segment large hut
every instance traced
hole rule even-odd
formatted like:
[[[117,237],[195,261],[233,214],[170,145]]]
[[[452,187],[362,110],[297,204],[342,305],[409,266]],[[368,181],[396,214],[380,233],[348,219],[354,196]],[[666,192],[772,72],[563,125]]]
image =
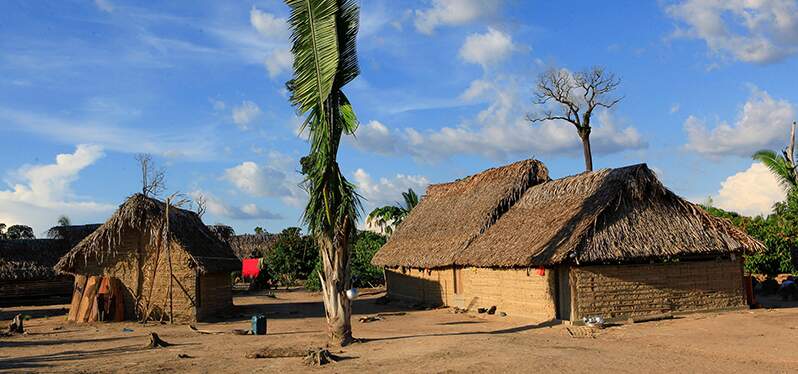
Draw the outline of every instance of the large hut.
[[[124,318],[141,320],[154,319],[188,322],[212,318],[229,313],[232,307],[230,272],[240,269],[241,263],[227,244],[211,232],[196,213],[172,206],[140,194],[135,194],[126,200],[107,222],[69,251],[56,265],[56,271],[76,275],[76,287],[72,308],[90,310],[90,306],[82,305],[81,298],[93,303],[93,298],[86,296],[102,288],[101,280],[91,281],[96,278],[111,280],[108,284],[118,284],[124,306]],[[79,313],[75,320],[86,319],[85,313]],[[75,314],[70,310],[70,319]],[[97,316],[89,316],[89,321]]]
[[[48,231],[49,239],[34,239],[0,240],[0,304],[7,305],[15,305],[33,303],[38,304],[57,301],[72,294],[73,280],[72,276],[55,273],[54,266],[63,255],[68,252],[71,247],[95,230],[100,225],[80,225],[78,226],[60,226],[52,228]]]
[[[454,182],[430,186],[422,200],[372,260],[375,265],[384,266],[389,297],[426,303],[465,307],[496,307],[501,311],[542,321],[556,319],[576,321],[588,316],[600,315],[608,320],[655,314],[738,308],[746,306],[743,281],[742,253],[764,248],[761,244],[726,221],[712,217],[701,208],[681,198],[663,186],[652,171],[644,164],[585,173],[550,181],[546,168],[538,161],[526,160],[480,173]]]

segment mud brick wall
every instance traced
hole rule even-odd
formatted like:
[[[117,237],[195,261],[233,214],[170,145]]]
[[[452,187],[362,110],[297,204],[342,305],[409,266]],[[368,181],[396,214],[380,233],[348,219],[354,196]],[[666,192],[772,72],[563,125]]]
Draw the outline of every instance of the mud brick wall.
[[[571,289],[573,294],[572,319],[578,320],[586,316],[600,315],[606,318],[621,318],[671,312],[683,312],[724,309],[746,306],[742,283],[742,263],[738,260],[685,262],[659,264],[621,265],[609,265],[573,267],[570,274]]]
[[[470,305],[475,308],[496,306],[498,311],[514,316],[529,318],[539,321],[555,319],[554,286],[554,272],[547,268],[544,275],[538,275],[535,270],[476,268],[460,268],[457,275],[460,276],[458,294],[454,292],[454,272],[452,268],[430,270],[416,269],[386,269],[386,280],[389,297],[420,302],[428,304],[464,307]]]
[[[199,305],[197,319],[202,320],[211,319],[231,315],[233,306],[232,299],[232,292],[229,273],[211,273],[200,276],[200,286]]]

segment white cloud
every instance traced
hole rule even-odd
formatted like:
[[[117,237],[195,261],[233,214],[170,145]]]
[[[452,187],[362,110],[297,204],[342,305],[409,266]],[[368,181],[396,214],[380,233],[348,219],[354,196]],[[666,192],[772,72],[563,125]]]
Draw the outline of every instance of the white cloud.
[[[103,11],[109,13],[113,12],[114,8],[114,5],[108,0],[95,0],[94,2],[96,7]]]
[[[269,74],[270,78],[274,78],[278,76],[282,73],[291,70],[293,65],[293,55],[289,48],[277,49],[264,60],[264,64]]]
[[[292,169],[296,164],[293,160],[286,156],[273,151],[269,156],[266,165],[260,165],[253,161],[246,161],[234,167],[225,170],[223,178],[232,184],[241,191],[253,196],[264,197],[274,197],[279,198],[285,203],[296,206],[301,205],[305,197],[304,191],[299,186],[302,177]]]
[[[570,125],[548,121],[534,127],[525,118],[526,104],[515,89],[510,80],[497,82],[482,80],[473,82],[461,97],[470,101],[485,100],[489,106],[477,114],[476,118],[453,127],[447,126],[432,130],[417,130],[413,128],[392,129],[377,121],[370,122],[360,128],[352,142],[355,147],[364,151],[387,155],[410,155],[419,162],[438,162],[457,155],[476,155],[499,161],[518,156],[525,157],[555,154],[575,156],[581,155],[581,143],[575,130]],[[595,113],[591,139],[594,155],[608,154],[647,147],[647,143],[634,127],[621,127],[608,110]]]
[[[376,181],[362,168],[358,168],[354,173],[354,182],[357,187],[357,191],[365,199],[364,203],[364,207],[367,213],[377,206],[392,205],[402,201],[402,193],[412,188],[419,196],[424,194],[427,187],[430,183],[426,176],[398,174],[391,178],[387,178],[383,177]]]
[[[715,206],[725,210],[734,211],[744,215],[753,216],[761,214],[766,215],[770,213],[774,204],[785,199],[785,192],[774,175],[762,163],[753,163],[748,169],[730,176],[722,183],[717,197],[713,198]]]
[[[72,183],[77,180],[80,172],[104,156],[101,147],[94,145],[78,145],[74,153],[57,155],[53,164],[23,166],[11,174],[7,182],[9,190],[0,190],[0,222],[8,224],[25,224],[33,227],[36,232],[41,232],[54,225],[57,217],[62,214],[66,214],[76,222],[81,222],[88,218],[95,219],[102,217],[113,210],[114,206],[85,200],[78,197],[71,189]]]
[[[267,38],[280,39],[288,39],[290,35],[289,26],[287,20],[276,16],[272,14],[261,11],[254,7],[250,10],[250,23],[256,30]]]
[[[677,103],[672,105],[669,111],[672,114],[679,112],[680,108],[680,105]]]
[[[104,149],[130,153],[150,153],[172,158],[203,159],[209,159],[214,153],[215,144],[211,141],[214,137],[207,133],[207,129],[198,128],[190,134],[183,132],[169,132],[137,129],[119,126],[116,120],[111,120],[95,118],[67,119],[53,117],[37,113],[20,111],[0,106],[0,121],[8,128],[35,134],[64,143],[73,144],[89,143],[99,145]]]
[[[432,34],[437,27],[446,25],[449,26],[462,25],[480,19],[490,17],[496,14],[500,8],[502,2],[499,0],[432,0],[431,8],[415,11],[415,26],[418,31],[425,34]]]
[[[796,116],[796,111],[794,106],[786,100],[776,100],[764,91],[753,89],[751,96],[743,106],[738,118],[734,125],[722,121],[710,130],[704,121],[694,116],[688,117],[684,124],[684,128],[687,133],[688,141],[686,149],[710,156],[733,155],[748,157],[758,150],[763,149],[780,149],[787,143],[790,125]]]
[[[212,106],[215,111],[222,111],[226,108],[226,104],[224,101],[211,98],[208,100],[211,102]]]
[[[483,34],[473,33],[468,36],[465,41],[459,52],[460,56],[464,61],[480,65],[484,68],[499,63],[508,57],[515,48],[511,36],[493,28],[489,27],[486,33]]]
[[[684,24],[685,28],[680,28],[675,31],[674,36],[702,39],[714,53],[730,56],[741,61],[759,63],[767,63],[777,61],[798,52],[798,2],[791,0],[686,0],[666,8],[667,13]]]
[[[260,208],[254,203],[250,203],[239,206],[230,205],[213,194],[200,190],[196,190],[189,193],[189,196],[196,200],[202,198],[205,200],[207,212],[216,217],[221,217],[233,219],[278,219],[282,218],[280,215]]]
[[[241,103],[243,104],[237,106],[232,109],[232,117],[233,121],[240,129],[244,130],[248,129],[249,125],[258,118],[262,114],[261,110],[254,102],[250,101],[245,101]]]

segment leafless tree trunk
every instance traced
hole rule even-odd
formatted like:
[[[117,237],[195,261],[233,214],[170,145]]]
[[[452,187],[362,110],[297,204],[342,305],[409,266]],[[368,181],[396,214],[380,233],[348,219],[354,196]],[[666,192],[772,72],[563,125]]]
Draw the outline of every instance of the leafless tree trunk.
[[[165,171],[163,168],[157,169],[156,168],[150,154],[144,153],[135,155],[135,159],[139,163],[141,171],[141,178],[142,188],[141,193],[145,196],[157,196],[165,190]]]
[[[555,105],[556,109],[545,108],[540,115],[527,114],[527,119],[534,123],[546,121],[564,121],[571,124],[575,127],[582,142],[585,162],[586,171],[593,171],[592,153],[590,141],[592,114],[597,107],[611,108],[623,98],[611,98],[609,94],[619,86],[620,80],[614,74],[606,72],[603,68],[595,67],[594,68],[576,73],[572,73],[563,69],[552,69],[540,74],[536,87],[536,97],[535,104],[546,106]]]
[[[340,346],[344,346],[352,343],[351,314],[351,302],[345,292],[352,287],[351,279],[348,275],[350,271],[350,262],[352,227],[350,222],[346,220],[334,238],[322,237],[319,241],[323,267],[323,271],[318,274],[320,278],[328,328],[329,341]]]

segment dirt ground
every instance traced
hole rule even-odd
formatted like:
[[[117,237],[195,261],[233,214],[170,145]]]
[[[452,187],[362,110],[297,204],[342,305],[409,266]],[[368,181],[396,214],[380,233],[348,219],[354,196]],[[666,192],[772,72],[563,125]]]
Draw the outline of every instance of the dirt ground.
[[[298,358],[248,359],[245,354],[264,348],[308,348],[322,346],[325,339],[323,309],[318,295],[300,291],[278,292],[276,298],[255,295],[235,297],[239,317],[229,322],[199,325],[199,329],[225,332],[217,335],[198,334],[184,325],[144,325],[136,323],[101,323],[90,325],[75,325],[64,322],[65,306],[0,308],[1,327],[17,312],[33,316],[26,324],[27,335],[0,338],[0,372],[195,372],[199,373],[296,372],[343,373],[349,372],[414,373],[477,372],[642,372],[795,372],[798,368],[798,308],[783,304],[778,308],[689,315],[669,320],[611,327],[589,335],[588,329],[546,324],[535,324],[511,317],[451,313],[451,309],[413,310],[395,304],[377,305],[375,301],[379,293],[363,297],[354,306],[353,328],[355,336],[365,340],[337,352],[347,359],[318,368],[309,368]],[[247,316],[262,312],[268,316],[268,334],[264,336],[240,336],[229,333],[234,329],[248,329],[250,324]],[[174,346],[158,349],[144,349],[151,330]],[[359,323],[357,317],[379,313],[393,313],[376,322]]]

